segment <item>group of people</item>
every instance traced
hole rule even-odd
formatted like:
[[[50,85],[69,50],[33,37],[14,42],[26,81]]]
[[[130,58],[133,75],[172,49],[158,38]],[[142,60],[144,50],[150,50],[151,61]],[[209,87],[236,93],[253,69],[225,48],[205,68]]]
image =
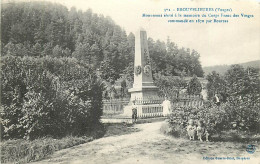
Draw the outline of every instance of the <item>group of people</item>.
[[[204,125],[203,120],[199,120],[198,122],[198,126],[196,126],[193,119],[190,119],[188,123],[187,130],[188,135],[190,139],[191,140],[195,140],[195,136],[197,135],[198,139],[201,141],[203,141],[203,138],[205,138],[207,142],[208,140],[209,134],[207,130]]]

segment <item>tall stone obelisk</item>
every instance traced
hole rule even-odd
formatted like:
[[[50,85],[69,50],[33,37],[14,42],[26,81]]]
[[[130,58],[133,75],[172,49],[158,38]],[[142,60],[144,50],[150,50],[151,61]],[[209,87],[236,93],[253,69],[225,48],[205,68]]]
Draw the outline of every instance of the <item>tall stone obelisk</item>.
[[[133,88],[132,88],[128,90],[131,94],[131,102],[136,99],[140,99],[144,98],[157,96],[158,87],[155,86],[153,82],[152,75],[151,62],[149,54],[147,38],[147,34],[145,30],[142,28],[138,30],[135,36],[135,52],[134,73],[134,81]]]

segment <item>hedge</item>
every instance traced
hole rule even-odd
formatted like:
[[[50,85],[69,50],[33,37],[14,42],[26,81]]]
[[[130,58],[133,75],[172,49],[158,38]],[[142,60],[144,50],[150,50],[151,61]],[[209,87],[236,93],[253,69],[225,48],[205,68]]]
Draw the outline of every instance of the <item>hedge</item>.
[[[23,138],[32,139],[49,135],[55,137],[59,137],[69,135],[82,135],[91,132],[98,123],[102,113],[102,94],[104,87],[94,72],[83,63],[73,58],[58,58],[44,57],[42,58],[6,56],[1,59],[1,115],[1,128],[3,132],[1,134],[4,139],[15,138]]]

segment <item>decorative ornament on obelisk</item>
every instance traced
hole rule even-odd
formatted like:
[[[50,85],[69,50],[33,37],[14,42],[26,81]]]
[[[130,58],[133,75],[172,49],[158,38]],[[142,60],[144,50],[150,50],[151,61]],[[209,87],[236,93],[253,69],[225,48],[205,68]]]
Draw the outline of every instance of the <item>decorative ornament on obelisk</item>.
[[[131,102],[136,99],[151,97],[157,96],[158,87],[155,86],[153,82],[152,75],[151,62],[149,54],[147,39],[147,35],[146,31],[142,28],[136,33],[135,38],[135,52],[134,73],[134,81],[133,88],[129,89],[129,91],[131,94]]]

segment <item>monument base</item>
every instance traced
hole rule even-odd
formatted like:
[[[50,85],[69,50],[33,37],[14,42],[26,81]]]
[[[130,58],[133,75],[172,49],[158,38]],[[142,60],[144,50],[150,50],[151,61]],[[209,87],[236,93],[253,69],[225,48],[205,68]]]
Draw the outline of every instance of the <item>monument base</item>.
[[[132,102],[135,100],[139,100],[139,99],[143,100],[144,99],[153,97],[153,99],[157,98],[158,96],[158,87],[154,86],[142,86],[144,87],[136,88],[132,88],[127,91],[131,93],[131,97],[129,105],[132,105]]]
[[[157,87],[153,85],[148,85],[150,86],[145,86],[139,87],[133,86],[135,87],[128,90],[131,94],[131,98],[129,103],[128,106],[125,106],[123,115],[126,116],[131,117],[132,115],[132,111],[133,107],[137,108],[137,117],[140,118],[151,117],[162,116],[162,110],[161,101],[159,97],[158,96],[158,87]]]

